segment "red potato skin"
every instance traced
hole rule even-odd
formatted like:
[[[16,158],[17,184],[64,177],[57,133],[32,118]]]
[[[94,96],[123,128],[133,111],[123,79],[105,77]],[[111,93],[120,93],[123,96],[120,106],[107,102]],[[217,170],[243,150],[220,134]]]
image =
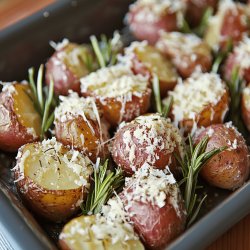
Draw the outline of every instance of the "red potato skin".
[[[246,23],[242,23],[242,17],[246,17],[246,14],[243,9],[239,8],[237,8],[233,10],[232,9],[228,9],[225,13],[222,24],[221,29],[221,38],[220,47],[224,49],[226,46],[228,39],[232,39],[233,44],[235,45],[240,41],[242,40],[244,33],[250,32],[249,31],[249,26],[246,21]]]
[[[117,125],[123,121],[128,122],[132,120],[138,116],[146,113],[150,106],[151,93],[151,89],[148,88],[142,95],[141,97],[136,96],[132,94],[132,100],[126,102],[123,114],[121,115],[122,106],[122,102],[116,98],[102,98],[98,96],[94,96],[91,92],[83,93],[82,92],[82,96],[86,97],[89,96],[93,96],[96,100],[97,104],[99,105],[103,112],[104,117],[112,127],[116,127]]]
[[[236,57],[237,55],[234,53],[230,53],[228,57],[225,62],[224,66],[223,67],[223,76],[225,80],[229,81],[231,80],[231,76],[234,68],[239,66],[240,64],[240,62],[237,62]],[[239,68],[239,73],[241,78],[242,77],[246,82],[250,82],[250,66],[249,68],[243,69]]]
[[[147,7],[139,6],[140,7],[135,7],[130,9],[129,13],[127,15],[127,20],[131,30],[134,36],[139,40],[146,40],[150,43],[148,44],[154,45],[159,38],[159,34],[160,30],[169,31],[174,31],[178,30],[177,21],[177,14],[175,13],[170,13],[166,11],[167,12],[161,15],[157,21],[151,20],[147,20],[145,17],[143,20],[139,19],[138,21],[138,16],[142,14],[148,6]]]
[[[186,14],[186,18],[191,27],[195,27],[199,25],[200,23],[205,10],[209,7],[211,7],[215,11],[218,3],[218,0],[186,0],[187,6]]]
[[[15,115],[13,104],[14,105],[14,98],[5,92],[1,92],[3,93],[0,93],[0,149],[4,151],[11,152],[15,152],[23,145],[30,142],[38,141],[39,139],[40,138],[35,138],[27,132],[27,128],[21,124],[18,120],[16,113]]]
[[[161,208],[148,202],[144,203],[140,201],[129,201],[130,205],[128,211],[128,213],[135,229],[140,238],[143,242],[147,249],[153,249],[158,250],[162,249],[184,231],[186,223],[186,215],[183,201],[179,194],[178,201],[178,206],[180,211],[180,215],[178,216],[177,212],[168,200],[168,197],[165,205]],[[124,192],[120,194],[121,199],[125,205],[129,203]],[[128,192],[134,192],[129,190]]]
[[[106,158],[109,156],[108,144],[107,143],[103,145],[102,149],[98,150],[98,144],[96,141],[101,141],[100,130],[98,123],[90,119],[87,120],[91,125],[95,132],[93,133],[91,129],[84,119],[80,116],[73,119],[63,122],[55,121],[55,132],[57,140],[63,144],[71,147],[84,153],[90,158],[92,162],[96,162],[97,157]],[[101,121],[102,127],[102,133],[103,131],[102,138],[103,142],[106,142],[109,138],[108,127],[104,121]],[[84,134],[84,143],[81,142],[80,133]]]
[[[134,166],[136,170],[143,166],[143,165],[147,160],[149,156],[145,149],[148,146],[145,142],[142,146],[138,141],[138,139],[133,136],[134,131],[142,125],[136,124],[128,124],[123,127],[115,134],[112,151],[112,157],[116,164],[122,168],[127,176],[131,176],[134,174],[134,170],[131,167],[131,163],[129,159],[129,152],[125,151],[126,146],[123,135],[126,131],[130,131],[133,142],[136,146],[135,153],[135,157],[133,162],[133,166]],[[177,145],[173,153],[169,153],[167,149],[161,149],[157,148],[152,154],[159,156],[153,165],[154,168],[161,169],[165,169],[168,164],[170,169],[173,174],[178,175],[179,171],[178,165],[176,159],[173,154],[179,155],[181,153],[178,150]]]
[[[58,58],[58,53],[59,55],[60,51],[56,51],[48,61],[46,64],[46,72],[45,76],[46,84],[49,85],[50,83],[50,76],[52,76],[54,81],[54,90],[57,95],[68,95],[68,90],[72,90],[78,93],[80,93],[80,79],[75,75],[73,73],[63,62],[59,63],[58,63],[62,59]]]
[[[234,139],[236,139],[238,144],[236,149],[232,148],[227,149],[216,155],[209,160],[201,170],[201,176],[210,184],[217,187],[225,189],[233,190],[242,186],[249,176],[250,167],[249,156],[249,152],[246,144],[244,139],[241,134],[237,132],[232,128],[228,128],[223,124],[216,124],[218,125],[213,125],[207,128],[198,135],[195,139],[195,145],[206,135],[209,128],[212,128],[214,131],[211,137],[209,138],[208,143],[206,148],[206,152],[218,147],[229,146],[228,144],[229,140],[233,145]]]
[[[247,98],[250,99],[250,96],[245,94],[242,95],[241,104],[241,112],[244,123],[248,130],[249,132],[250,130],[250,110],[247,106]]]

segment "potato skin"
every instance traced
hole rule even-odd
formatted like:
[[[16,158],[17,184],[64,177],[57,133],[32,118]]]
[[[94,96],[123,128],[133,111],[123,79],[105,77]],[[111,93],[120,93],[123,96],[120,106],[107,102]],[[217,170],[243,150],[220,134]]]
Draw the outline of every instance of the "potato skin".
[[[35,137],[29,133],[28,132],[27,128],[21,124],[16,113],[15,114],[14,105],[15,100],[13,95],[8,92],[8,90],[0,93],[0,149],[4,151],[11,152],[15,152],[19,149],[18,148],[27,143],[40,140],[39,139],[39,137]]]
[[[78,189],[68,190],[48,190],[43,188],[32,181],[29,177],[25,177],[25,178],[17,182],[16,185],[22,198],[30,209],[37,215],[46,219],[53,222],[61,222],[66,220],[75,214],[80,210],[80,206],[75,206],[86,197],[86,194],[84,188],[80,187]],[[15,179],[19,179],[19,174],[17,171],[15,174]]]
[[[173,31],[178,30],[177,19],[177,13],[170,13],[170,12],[166,10],[165,13],[160,16],[155,20],[154,20],[144,17],[150,14],[152,15],[150,12],[150,7],[148,6],[133,6],[127,15],[127,19],[130,29],[135,37],[139,40],[147,40],[151,45],[155,44],[159,37],[159,34],[160,30],[171,31]],[[139,16],[144,15],[143,19]]]
[[[191,27],[195,27],[199,25],[201,21],[203,15],[207,8],[210,7],[214,10],[216,9],[218,2],[218,0],[186,0],[187,3],[186,18]]]
[[[250,100],[250,90],[249,92],[250,86],[249,86],[245,88],[242,95],[241,104],[241,112],[244,123],[248,130],[249,132],[250,130],[250,104],[249,106]]]
[[[223,123],[223,119],[224,119],[226,114],[229,109],[229,103],[230,99],[228,91],[227,90],[216,105],[214,105],[210,104],[205,107],[204,108],[200,113],[195,115],[195,120],[191,119],[183,119],[183,120],[179,122],[179,124],[181,128],[185,128],[185,131],[188,132],[192,131],[193,128],[196,122],[198,128],[203,127],[207,127],[213,124],[216,124]],[[170,117],[174,120],[174,116],[173,113],[170,113]]]
[[[139,141],[134,135],[135,131],[139,128],[145,129],[145,135],[149,134],[149,128],[144,128],[138,124],[134,124],[130,123],[119,129],[115,135],[112,150],[112,156],[115,163],[123,169],[126,175],[130,176],[134,174],[135,170],[136,170],[143,166],[144,163],[147,162],[148,158],[151,158],[151,153],[147,152],[146,148],[152,146],[145,141],[142,145]],[[152,155],[156,155],[158,156],[153,164],[153,167],[159,169],[165,169],[167,164],[173,174],[178,175],[179,171],[178,165],[174,154],[180,155],[177,145],[174,150],[171,154],[168,149],[161,142],[161,145],[157,145],[157,147],[153,149]],[[131,163],[130,157],[131,149],[132,145],[126,143],[126,139],[124,139],[124,133],[129,133],[135,146],[135,150],[134,152],[135,156]],[[164,141],[166,134],[158,134]],[[130,147],[129,153],[126,149],[127,146]],[[171,139],[174,140],[174,138]]]
[[[149,202],[143,202],[134,200],[130,201],[129,205],[128,214],[130,215],[130,219],[134,226],[135,230],[147,248],[148,249],[163,249],[169,243],[184,231],[186,222],[186,215],[183,201],[179,194],[177,202],[180,214],[178,216],[176,209],[172,206],[170,202],[168,201],[169,197],[167,197],[165,205],[161,208],[156,205],[153,205]],[[124,192],[120,194],[121,199],[126,206],[129,203]],[[133,190],[129,189],[131,190],[127,190],[128,193],[133,193]]]
[[[97,157],[107,158],[109,154],[108,145],[107,143],[100,148],[99,149],[100,143],[105,142],[109,139],[108,127],[107,123],[103,120],[101,120],[102,132],[102,141],[101,140],[101,133],[98,122],[87,118],[91,126],[94,130],[94,134],[91,129],[85,120],[80,116],[71,119],[67,120],[68,121],[63,122],[56,120],[55,123],[55,132],[57,140],[61,142],[62,144],[70,146],[84,153],[90,158],[92,162],[96,162]],[[85,136],[84,137],[84,142],[82,142],[81,135]]]
[[[210,159],[201,170],[201,176],[210,184],[217,187],[225,189],[233,190],[243,185],[248,178],[250,169],[249,158],[249,152],[247,146],[243,137],[235,128],[228,126],[228,124],[216,124],[218,125],[213,125],[207,128],[195,137],[195,145],[207,134],[209,134],[209,130],[213,131],[209,137],[208,143],[206,148],[206,152],[207,152],[215,148],[227,146],[228,148]]]
[[[100,107],[102,109],[104,118],[106,119],[111,126],[115,127],[120,123],[123,121],[128,122],[132,120],[136,117],[142,114],[146,113],[150,105],[151,93],[151,89],[148,88],[143,92],[141,97],[133,95],[132,93],[132,97],[131,100],[125,100],[127,99],[122,97],[114,98],[103,98],[99,96],[95,96],[91,93],[82,93],[82,96],[86,97],[89,96],[93,96],[96,100],[97,103]]]
[[[50,78],[52,77],[54,81],[54,89],[56,94],[64,95],[68,95],[68,90],[72,90],[80,94],[80,78],[83,76],[88,74],[89,72],[84,62],[79,60],[79,64],[70,64],[70,59],[66,58],[70,56],[70,53],[78,47],[81,48],[81,45],[70,43],[65,46],[57,50],[49,59],[46,64],[46,72],[45,76],[46,84],[49,85],[50,83]],[[92,56],[90,50],[89,52],[87,46],[83,52],[87,55]]]

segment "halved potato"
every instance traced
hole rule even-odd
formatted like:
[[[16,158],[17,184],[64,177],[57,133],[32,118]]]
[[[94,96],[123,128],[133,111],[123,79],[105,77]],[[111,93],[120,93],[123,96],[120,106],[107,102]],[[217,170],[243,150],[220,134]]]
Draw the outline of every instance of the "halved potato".
[[[39,114],[34,107],[34,103],[33,103],[31,98],[32,94],[30,87],[26,84],[16,83],[6,83],[3,88],[2,92],[0,94],[0,150],[12,152],[17,151],[19,147],[27,143],[39,140],[40,135],[41,131],[41,119]]]
[[[159,114],[151,114],[137,117],[136,119],[120,128],[115,135],[112,148],[112,155],[115,163],[123,169],[127,175],[132,175],[136,170],[140,168],[146,163],[147,163],[158,169],[164,169],[168,166],[173,174],[178,174],[180,171],[179,166],[176,161],[174,154],[176,154],[181,157],[183,156],[183,139],[178,129],[173,126],[170,120],[160,116]]]
[[[196,129],[200,127],[206,127],[212,124],[223,123],[226,114],[229,109],[229,103],[230,99],[226,84],[220,79],[219,75],[212,73],[198,73],[194,74],[183,82],[176,85],[175,89],[169,93],[173,98],[173,104],[171,110],[171,117],[176,125],[183,129],[187,132],[195,132]]]
[[[250,168],[249,153],[248,148],[245,141],[243,137],[231,123],[227,123],[225,124],[219,124],[213,125],[208,127],[195,137],[195,141],[196,145],[203,138],[207,135],[209,136],[208,143],[206,149],[207,152],[213,149],[226,146],[227,149],[216,155],[209,160],[204,166],[201,170],[201,176],[210,184],[217,187],[225,189],[233,190],[242,186],[249,176]]]
[[[242,117],[244,121],[245,125],[250,132],[250,85],[248,85],[248,86],[244,88],[242,95],[241,105]]]
[[[54,88],[56,94],[67,95],[70,89],[79,93],[80,93],[80,78],[90,73],[86,63],[89,61],[93,61],[93,56],[91,51],[88,46],[84,45],[80,45],[75,43],[71,43],[66,39],[61,43],[55,46],[56,51],[49,59],[46,65],[46,76],[45,74],[46,81],[47,86],[50,84],[51,76],[54,81]]]
[[[133,42],[129,47],[125,48],[125,55],[122,57],[120,57],[121,62],[126,63],[131,67],[132,71],[136,74],[141,74],[147,76],[153,77],[153,74],[155,74],[159,77],[160,91],[162,96],[166,96],[168,90],[172,90],[176,84],[178,76],[175,68],[169,60],[161,54],[161,52],[154,47],[149,45],[146,41],[141,42]]]
[[[205,41],[209,44],[211,48],[217,50],[220,48],[225,48],[228,40],[232,40],[233,44],[236,45],[240,41],[241,41],[244,36],[248,34],[250,28],[248,20],[250,16],[250,10],[249,5],[229,0],[224,0],[220,2],[216,15],[212,17],[209,21],[205,36]]]
[[[103,114],[107,121],[114,127],[123,121],[130,121],[136,117],[147,112],[150,104],[151,90],[149,87],[149,78],[141,75],[140,74],[134,75],[130,69],[126,66],[118,64],[107,68],[103,68],[97,71],[92,73],[85,77],[81,78],[81,92],[84,97],[93,96],[103,111]]]
[[[170,58],[174,65],[177,69],[179,74],[184,78],[188,77],[197,69],[207,73],[210,69],[212,64],[212,57],[211,50],[207,44],[201,39],[197,36],[193,34],[185,34],[178,32],[161,32],[160,37],[155,46],[164,54],[169,58]]]
[[[85,216],[81,216],[74,219],[67,223],[64,227],[59,237],[59,244],[62,250],[119,250],[143,250],[144,248],[141,242],[135,237],[131,237],[130,227],[126,227],[126,225],[121,223],[108,224],[104,217],[97,215]]]
[[[70,92],[69,96],[60,96],[61,104],[55,109],[55,132],[57,140],[61,142],[65,145],[68,145],[78,150],[87,155],[94,162],[96,162],[97,157],[101,157],[106,158],[109,154],[108,146],[107,142],[109,138],[108,126],[107,122],[103,119],[102,114],[100,110],[95,103],[94,98],[89,97],[87,98],[79,97],[77,93]]]
[[[159,32],[162,30],[167,31],[173,31],[178,30],[180,25],[179,21],[185,9],[186,5],[183,0],[165,1],[141,0],[137,0],[134,4],[130,5],[129,13],[127,15],[126,19],[129,25],[130,29],[135,37],[140,40],[147,40],[150,44],[154,44],[158,40],[159,36]]]
[[[70,217],[78,211],[81,203],[82,203],[86,196],[92,172],[92,167],[89,159],[77,151],[71,150],[64,146],[53,138],[50,140],[26,144],[19,149],[17,157],[17,162],[14,169],[16,185],[22,197],[28,206],[38,215],[55,222],[64,221]]]
[[[184,231],[186,223],[186,211],[179,187],[169,169],[164,171],[155,169],[146,164],[136,172],[131,178],[127,178],[124,190],[120,195],[122,201],[125,209],[130,219],[130,223],[134,226],[135,230],[147,248],[148,249],[163,249],[174,239]]]

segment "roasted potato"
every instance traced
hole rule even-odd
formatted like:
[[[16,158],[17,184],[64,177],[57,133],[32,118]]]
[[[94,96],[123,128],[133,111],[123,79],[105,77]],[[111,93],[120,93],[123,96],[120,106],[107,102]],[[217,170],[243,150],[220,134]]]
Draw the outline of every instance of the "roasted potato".
[[[197,143],[208,134],[209,138],[208,143],[205,151],[209,151],[213,149],[226,146],[227,148],[220,153],[212,157],[204,166],[201,170],[201,176],[210,184],[217,187],[225,189],[233,190],[243,185],[248,178],[250,169],[249,152],[245,141],[243,137],[231,123],[224,124],[218,124],[209,126],[195,137],[195,143]]]
[[[230,39],[235,46],[239,41],[241,41],[243,37],[249,33],[249,22],[248,22],[250,15],[250,9],[248,5],[241,3],[237,2],[237,3],[230,0],[225,0],[220,2],[216,15],[212,17],[209,21],[205,36],[205,40],[214,50],[218,50],[220,48],[225,49],[227,43]]]
[[[69,43],[68,40],[63,40],[63,42],[58,44],[55,48],[56,49],[55,53],[51,56],[46,64],[46,72],[45,76],[46,80],[46,84],[49,85],[52,77],[54,81],[54,85],[55,93],[59,95],[67,95],[70,89],[79,93],[80,93],[80,78],[90,73],[87,63],[89,61],[93,61],[93,56],[91,50],[85,45],[81,45],[73,43]]]
[[[185,0],[187,5],[187,7],[185,15],[187,20],[191,27],[197,27],[200,23],[203,16],[207,8],[211,8],[214,10],[216,10],[217,5],[219,1],[220,0]]]
[[[62,250],[92,250],[96,249],[101,250],[143,250],[144,248],[141,242],[135,237],[133,230],[130,225],[114,222],[109,222],[105,217],[98,215],[85,216],[81,216],[74,219],[67,223],[64,227],[59,237],[59,245]]]
[[[177,69],[179,74],[184,78],[188,77],[197,69],[201,70],[202,72],[206,72],[210,70],[212,63],[212,57],[211,50],[207,44],[194,34],[185,34],[177,32],[161,32],[160,37],[155,46],[164,54],[171,59],[174,65]]]
[[[132,175],[136,170],[140,168],[146,163],[147,163],[159,169],[164,169],[169,165],[171,172],[178,174],[180,170],[176,161],[174,154],[176,154],[182,157],[183,155],[183,140],[178,129],[173,126],[170,120],[160,116],[159,114],[151,114],[149,115],[139,116],[133,121],[125,125],[116,132],[113,143],[112,154],[115,163],[123,169],[127,175]]]
[[[250,53],[249,48],[250,44],[250,40],[248,37],[244,37],[242,41],[235,47],[234,48],[233,52],[229,54],[227,58],[223,67],[223,77],[229,82],[232,78],[232,74],[234,70],[234,69],[238,69],[238,73],[240,78],[245,80],[246,82],[250,82]]]
[[[61,104],[55,109],[55,132],[57,140],[64,144],[64,145],[68,145],[80,151],[85,154],[94,162],[96,162],[97,157],[105,158],[109,155],[108,144],[106,143],[109,138],[108,126],[107,122],[103,118],[101,112],[96,105],[94,99],[90,97],[87,98],[79,97],[77,93],[70,92],[69,96],[60,96]]]
[[[139,74],[135,75],[132,72],[127,66],[121,65],[117,65],[107,68],[103,68],[85,77],[81,78],[81,92],[84,97],[91,96],[95,98],[97,103],[98,103],[103,111],[104,118],[114,127],[123,121],[131,121],[136,117],[147,112],[150,104],[151,90],[149,87],[149,78]]]
[[[131,31],[136,38],[140,40],[147,40],[150,44],[154,44],[158,40],[159,36],[159,32],[162,30],[167,31],[174,31],[179,30],[179,19],[183,14],[186,7],[184,1],[180,0],[163,1],[143,0],[139,0],[130,6],[129,12],[126,17],[127,22],[129,25]]]
[[[163,97],[167,95],[168,90],[172,90],[176,84],[178,76],[174,67],[171,62],[160,53],[155,47],[151,46],[145,41],[141,42],[133,42],[129,47],[125,48],[125,56],[120,57],[120,61],[129,65],[132,71],[136,74],[141,74],[152,78],[153,74],[157,75],[159,79],[160,89],[161,94]]]
[[[122,201],[125,209],[135,230],[147,248],[148,249],[162,249],[175,238],[185,229],[186,219],[186,213],[183,200],[178,186],[172,174],[167,170],[164,171],[155,169],[147,165],[145,165],[137,171],[131,178],[127,178],[123,192],[120,195]]]
[[[241,105],[242,117],[244,121],[245,125],[250,132],[250,87],[248,84],[248,86],[244,88],[242,95]]]
[[[0,94],[0,149],[4,151],[13,152],[17,151],[19,147],[27,143],[39,140],[40,135],[41,131],[41,119],[39,114],[34,107],[34,104],[31,99],[32,93],[30,87],[26,84],[22,84],[17,82],[15,83],[5,83],[1,93]]]
[[[187,79],[182,83],[177,84],[174,90],[168,93],[173,97],[173,104],[171,110],[170,115],[173,120],[175,125],[187,132],[195,132],[196,129],[202,127],[206,127],[212,124],[221,123],[223,122],[227,112],[229,108],[230,97],[225,83],[220,79],[219,75],[212,73],[194,73],[191,77]]]
[[[92,172],[92,166],[88,158],[77,151],[68,149],[53,138],[50,140],[26,144],[19,149],[17,157],[17,162],[14,171],[16,185],[23,199],[29,208],[36,214],[49,220],[56,222],[64,221],[77,212],[86,196]]]

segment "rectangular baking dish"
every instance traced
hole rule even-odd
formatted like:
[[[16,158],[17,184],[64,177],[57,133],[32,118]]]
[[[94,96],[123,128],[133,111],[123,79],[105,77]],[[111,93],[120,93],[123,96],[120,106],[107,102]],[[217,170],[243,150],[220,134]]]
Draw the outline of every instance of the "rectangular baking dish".
[[[52,54],[53,50],[49,45],[49,41],[60,41],[65,37],[73,41],[82,43],[87,42],[90,35],[103,33],[109,35],[115,30],[123,27],[123,19],[129,4],[133,1],[127,0],[81,0],[77,1],[61,0],[54,4],[22,21],[0,32],[0,79],[3,81],[10,81],[27,79],[27,69],[32,66],[37,67],[40,63],[45,63],[47,58]],[[36,249],[56,249],[56,239],[60,230],[61,225],[56,227],[42,222],[33,218],[32,214],[23,206],[12,183],[12,177],[9,169],[13,166],[14,155],[8,155],[0,152],[0,249],[13,249],[17,250]],[[203,249],[234,224],[250,212],[250,182],[248,181],[243,187],[233,193],[212,188],[208,189],[210,199],[208,201],[200,219],[190,228],[166,248],[171,250],[188,249]]]

